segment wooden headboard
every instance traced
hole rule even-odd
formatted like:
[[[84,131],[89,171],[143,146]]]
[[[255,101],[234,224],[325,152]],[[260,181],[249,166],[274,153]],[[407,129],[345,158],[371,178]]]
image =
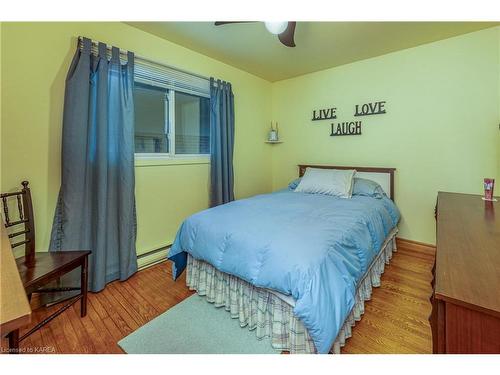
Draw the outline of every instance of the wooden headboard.
[[[302,164],[298,165],[299,169],[299,177],[302,177],[304,175],[306,168],[337,169],[344,169],[342,170],[352,169],[356,170],[356,176],[373,180],[379,183],[392,200],[394,201],[394,175],[396,168],[368,167],[337,166],[329,165],[312,165]]]

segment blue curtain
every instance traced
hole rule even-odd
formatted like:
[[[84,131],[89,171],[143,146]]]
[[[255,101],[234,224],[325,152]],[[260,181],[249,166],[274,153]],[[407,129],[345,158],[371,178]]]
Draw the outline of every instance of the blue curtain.
[[[211,132],[210,136],[211,174],[210,203],[212,207],[229,202],[234,200],[233,149],[234,151],[234,97],[230,83],[210,78],[210,126]]]
[[[121,65],[119,48],[112,47],[112,56],[108,61],[106,44],[99,43],[97,56],[91,52],[91,40],[83,38],[83,49],[77,49],[66,79],[66,87],[64,105],[62,147],[62,180],[53,224],[50,251],[92,250],[89,260],[89,290],[94,291],[102,290],[108,282],[118,279],[125,280],[137,271],[136,244],[136,220],[134,186],[134,114],[133,85],[134,55],[129,51],[127,64]],[[76,280],[66,280],[66,285],[72,281],[77,285]]]

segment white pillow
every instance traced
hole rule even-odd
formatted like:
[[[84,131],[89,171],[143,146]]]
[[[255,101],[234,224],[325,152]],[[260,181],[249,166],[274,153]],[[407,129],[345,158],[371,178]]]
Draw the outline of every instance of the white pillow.
[[[319,168],[306,168],[306,171],[302,179],[297,187],[294,191],[297,192],[317,194],[323,194],[330,195],[342,198],[351,198],[353,182],[353,177],[356,172],[355,170],[322,169]]]

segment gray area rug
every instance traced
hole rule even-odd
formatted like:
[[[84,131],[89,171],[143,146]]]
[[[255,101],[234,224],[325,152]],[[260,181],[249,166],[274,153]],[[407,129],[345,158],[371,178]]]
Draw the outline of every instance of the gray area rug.
[[[231,319],[229,313],[222,308],[217,308],[212,304],[207,302],[205,298],[195,294],[181,302],[119,341],[118,345],[127,353],[132,354],[278,354],[282,351],[272,348],[270,338],[258,340],[254,332],[245,327],[241,328],[238,319]]]

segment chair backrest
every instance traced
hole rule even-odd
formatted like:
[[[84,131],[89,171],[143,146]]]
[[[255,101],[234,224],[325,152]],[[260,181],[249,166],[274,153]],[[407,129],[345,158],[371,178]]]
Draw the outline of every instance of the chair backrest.
[[[24,181],[21,183],[23,187],[21,191],[8,193],[4,193],[0,194],[3,206],[4,218],[6,228],[12,227],[20,225],[24,225],[24,230],[13,231],[8,235],[9,239],[19,236],[24,236],[24,239],[16,243],[12,243],[11,247],[14,248],[25,244],[25,259],[26,263],[31,263],[34,261],[35,251],[35,225],[30,188],[28,187],[29,181]],[[14,221],[11,221],[11,217],[9,214],[9,201],[15,199],[17,202],[18,216],[14,217]]]

